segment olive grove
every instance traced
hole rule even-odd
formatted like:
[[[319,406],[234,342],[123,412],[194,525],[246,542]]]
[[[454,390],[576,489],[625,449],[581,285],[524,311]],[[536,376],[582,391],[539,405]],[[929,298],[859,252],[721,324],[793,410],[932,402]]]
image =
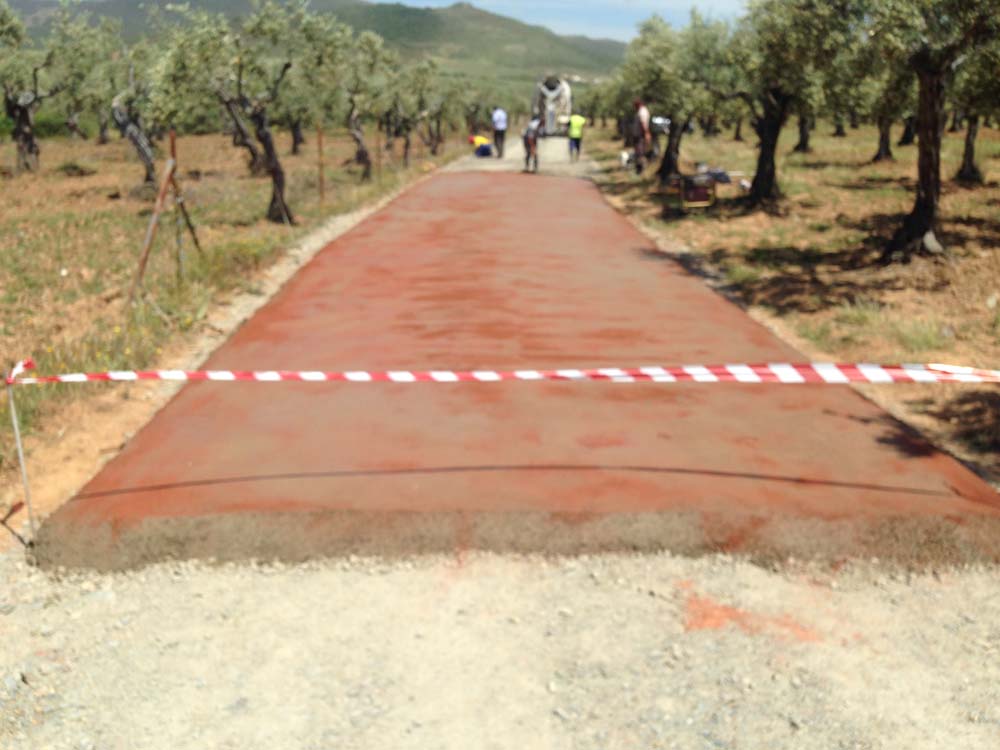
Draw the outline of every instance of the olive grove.
[[[832,120],[835,135],[844,135],[846,123],[856,127],[862,116],[878,126],[878,142],[873,161],[892,159],[891,128],[895,121],[905,124],[900,146],[918,142],[918,170],[915,203],[887,245],[882,261],[906,260],[916,253],[937,253],[943,251],[936,235],[939,209],[941,136],[950,106],[954,125],[966,124],[966,155],[957,178],[974,184],[982,179],[975,161],[975,142],[980,123],[1000,109],[1000,47],[1000,0],[751,0],[744,15],[733,23],[707,22],[694,13],[687,28],[675,29],[656,16],[643,23],[627,50],[625,62],[600,99],[605,113],[627,120],[630,100],[636,96],[671,121],[658,175],[662,179],[677,172],[681,137],[696,122],[707,136],[716,136],[720,119],[734,125],[734,138],[742,137],[741,126],[745,116],[757,137],[757,163],[747,200],[752,207],[772,204],[782,198],[776,164],[779,137],[790,118],[797,118],[799,135],[794,151],[810,152],[810,134],[819,116]]]

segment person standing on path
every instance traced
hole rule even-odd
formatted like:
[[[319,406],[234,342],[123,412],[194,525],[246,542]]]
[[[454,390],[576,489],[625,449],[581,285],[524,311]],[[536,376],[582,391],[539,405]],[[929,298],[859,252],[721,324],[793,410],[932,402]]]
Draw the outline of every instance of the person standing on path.
[[[525,166],[524,171],[532,171],[537,173],[538,169],[538,141],[542,128],[542,121],[540,113],[532,116],[532,118],[527,127],[523,133],[523,142],[525,153]],[[533,161],[533,169],[530,168]]]
[[[505,110],[498,106],[493,108],[492,119],[494,131],[494,142],[497,159],[503,158],[506,133],[508,126],[508,116]]]
[[[570,117],[568,129],[570,161],[578,161],[580,156],[581,150],[583,131],[586,122],[586,118],[578,113],[575,113]]]
[[[647,157],[652,151],[651,117],[648,107],[637,97],[633,102],[636,111],[635,128],[635,163],[636,173],[641,175],[645,167]]]

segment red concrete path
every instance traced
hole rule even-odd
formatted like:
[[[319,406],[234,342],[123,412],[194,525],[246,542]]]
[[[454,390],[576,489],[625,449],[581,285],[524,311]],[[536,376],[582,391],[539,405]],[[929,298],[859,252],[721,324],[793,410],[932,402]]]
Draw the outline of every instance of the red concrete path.
[[[750,385],[562,383],[376,385],[189,384],[49,525],[50,546],[65,545],[73,534],[80,549],[119,544],[141,519],[211,517],[234,512],[360,511],[391,525],[393,513],[535,511],[590,523],[604,515],[690,510],[707,519],[745,518],[753,529],[772,516],[812,519],[998,513],[998,495],[952,459],[935,451],[848,387]],[[654,253],[649,242],[582,180],[468,172],[438,176],[423,183],[325,249],[205,364],[218,369],[450,369],[591,366],[798,360],[800,355],[672,262]],[[369,535],[378,523],[339,527],[340,535]],[[185,554],[184,533],[176,532],[169,554]]]

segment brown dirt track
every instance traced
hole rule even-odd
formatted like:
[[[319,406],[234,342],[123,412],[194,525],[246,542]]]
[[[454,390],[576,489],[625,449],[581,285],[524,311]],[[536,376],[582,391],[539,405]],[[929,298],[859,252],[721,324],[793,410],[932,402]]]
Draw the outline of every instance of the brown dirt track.
[[[1000,498],[990,487],[848,387],[751,385],[563,383],[373,384],[189,384],[81,493],[45,522],[35,552],[44,564],[113,568],[183,557],[299,559],[317,554],[494,548],[557,553],[614,549],[732,550],[760,557],[862,555],[920,563],[1000,559]],[[423,183],[325,249],[205,363],[211,369],[499,369],[798,360],[800,355],[661,254],[586,181],[524,174],[444,174]]]

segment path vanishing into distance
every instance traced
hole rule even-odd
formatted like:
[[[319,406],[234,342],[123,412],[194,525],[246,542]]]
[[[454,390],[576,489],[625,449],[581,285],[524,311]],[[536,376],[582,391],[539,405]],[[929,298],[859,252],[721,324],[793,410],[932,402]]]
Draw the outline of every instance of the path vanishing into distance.
[[[446,384],[190,383],[72,500],[46,521],[36,550],[43,563],[112,568],[177,557],[300,559],[320,554],[488,549],[551,552],[656,549],[692,552],[721,549],[755,555],[939,557],[958,561],[998,557],[1000,498],[989,486],[847,386],[807,385],[507,382]],[[425,180],[324,249],[204,364],[207,370],[418,370],[531,369],[803,360],[799,353],[687,272],[605,202],[596,186],[564,162],[562,140],[545,143],[540,175],[519,174],[517,143],[506,162],[469,162]]]

